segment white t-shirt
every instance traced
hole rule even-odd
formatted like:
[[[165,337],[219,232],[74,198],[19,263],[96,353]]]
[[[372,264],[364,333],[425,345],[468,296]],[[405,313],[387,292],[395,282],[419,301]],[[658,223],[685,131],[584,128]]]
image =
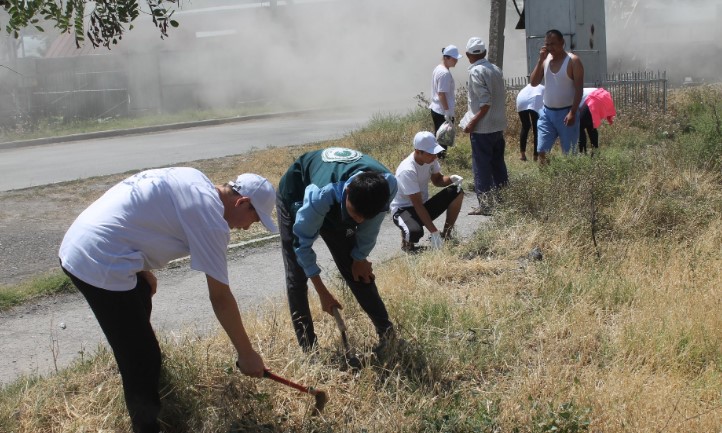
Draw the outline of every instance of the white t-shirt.
[[[443,64],[439,64],[433,71],[432,76],[431,102],[429,106],[430,109],[439,114],[445,114],[445,111],[439,100],[439,92],[445,93],[446,98],[449,109],[453,114],[455,107],[455,83],[452,75],[448,69]]]
[[[543,106],[543,99],[544,85],[540,84],[534,87],[529,84],[527,84],[524,88],[519,91],[516,101],[517,108],[517,112],[528,110],[532,110],[539,112]]]
[[[392,216],[399,208],[409,207],[413,205],[409,197],[409,195],[421,192],[423,202],[427,201],[429,197],[429,191],[428,186],[430,182],[432,174],[441,173],[441,167],[437,158],[433,163],[421,165],[416,162],[414,158],[414,151],[400,163],[396,171],[395,176],[397,180],[397,193],[390,206]]]
[[[583,88],[583,92],[581,100],[579,106],[580,109],[584,104],[589,95],[593,92],[597,90],[597,88]]]
[[[191,254],[191,268],[205,273],[222,283],[228,284],[226,252],[230,237],[230,229],[223,217],[224,208],[214,185],[204,174],[193,168],[178,167],[143,171],[118,183],[80,214],[66,233],[59,250],[62,266],[75,276],[90,285],[113,291],[128,291],[136,286],[136,272],[160,268],[170,261]]]

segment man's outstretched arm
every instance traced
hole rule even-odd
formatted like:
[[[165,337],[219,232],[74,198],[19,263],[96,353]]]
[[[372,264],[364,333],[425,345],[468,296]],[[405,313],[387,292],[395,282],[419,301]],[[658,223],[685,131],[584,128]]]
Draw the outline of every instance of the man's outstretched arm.
[[[209,297],[212,304],[215,315],[229,337],[238,354],[238,366],[243,374],[255,377],[262,377],[265,369],[263,360],[259,354],[253,349],[243,324],[236,300],[227,284],[222,283],[207,275],[206,275],[209,292]]]

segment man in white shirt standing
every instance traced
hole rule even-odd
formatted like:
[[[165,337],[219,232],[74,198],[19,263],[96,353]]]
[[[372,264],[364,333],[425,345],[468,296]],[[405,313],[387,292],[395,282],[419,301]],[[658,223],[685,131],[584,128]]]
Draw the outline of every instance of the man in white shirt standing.
[[[491,215],[496,191],[508,183],[508,174],[504,158],[505,147],[504,132],[507,125],[505,103],[506,105],[506,88],[501,69],[487,60],[485,44],[479,37],[471,37],[467,43],[466,56],[471,64],[469,68],[468,95],[468,109],[459,126],[470,135],[475,192],[479,201],[479,207],[472,210],[469,215]]]
[[[434,133],[436,133],[445,121],[453,125],[454,121],[455,103],[455,81],[449,69],[455,66],[461,57],[456,46],[449,45],[442,49],[442,60],[440,64],[436,66],[432,73],[431,100],[429,107],[431,111],[432,120],[434,124]],[[448,149],[443,144],[441,148]],[[438,156],[443,156],[443,152]]]
[[[463,199],[461,184],[462,179],[459,175],[443,176],[437,155],[444,150],[437,142],[433,134],[424,130],[416,134],[413,141],[414,151],[398,165],[395,175],[398,187],[397,193],[391,204],[392,221],[402,230],[402,250],[412,252],[416,249],[415,245],[423,235],[425,227],[431,234],[431,247],[435,249],[442,248],[444,239],[449,238],[461,208]],[[446,211],[446,221],[441,232],[432,221]],[[429,199],[429,181],[438,187],[446,187]]]
[[[223,185],[215,185],[201,172],[193,168],[176,167],[143,171],[118,183],[80,214],[65,234],[58,254],[62,268],[89,303],[113,351],[122,379],[125,399],[134,432],[159,432],[158,415],[160,411],[159,380],[161,365],[161,352],[150,322],[153,296],[157,288],[157,280],[151,270],[165,266],[169,261],[189,255],[191,268],[205,273],[212,307],[217,317],[238,353],[238,366],[243,374],[261,378],[265,369],[263,360],[253,348],[244,327],[235,298],[230,290],[226,257],[231,228],[247,229],[259,220],[270,232],[278,231],[271,217],[275,201],[275,191],[266,178],[253,174],[243,174]]]

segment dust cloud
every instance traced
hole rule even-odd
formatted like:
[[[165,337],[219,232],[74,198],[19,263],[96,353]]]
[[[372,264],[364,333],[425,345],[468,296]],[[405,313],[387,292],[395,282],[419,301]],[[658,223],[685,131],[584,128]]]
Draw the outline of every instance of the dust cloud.
[[[722,27],[718,24],[722,18],[722,4],[717,0],[607,0],[606,7],[607,46],[608,68],[610,72],[647,71],[666,71],[670,86],[677,87],[686,79],[696,84],[722,81]]]
[[[457,45],[463,53],[468,37],[479,36],[488,42],[490,6],[489,0],[426,0],[306,1],[296,0],[287,5],[282,1],[277,8],[255,4],[222,4],[207,6],[208,2],[185,3],[175,16],[181,26],[171,30],[168,39],[161,41],[151,23],[138,23],[120,47],[129,54],[142,59],[136,66],[147,71],[138,76],[159,75],[163,86],[175,91],[192,83],[192,93],[207,105],[249,103],[268,100],[291,107],[310,107],[348,105],[369,105],[399,102],[414,105],[414,97],[421,92],[429,94],[432,69],[441,61],[441,49],[449,44]],[[505,71],[507,76],[525,75],[524,33],[513,29],[518,17],[511,4],[507,17],[507,34],[516,33],[506,41]],[[465,83],[468,61],[463,57],[452,71],[459,87]],[[152,93],[155,80],[149,80],[150,87],[146,93]]]
[[[463,53],[468,37],[478,36],[488,43],[491,0],[291,0],[272,2],[233,0],[182,0],[173,17],[181,27],[169,29],[169,36],[162,41],[147,15],[140,18],[112,51],[97,49],[92,53],[119,56],[127,67],[127,83],[131,113],[180,110],[190,108],[240,107],[267,104],[286,109],[338,106],[372,106],[383,112],[384,106],[398,104],[414,107],[416,94],[429,94],[432,69],[441,61],[441,48],[449,44],[457,45]],[[667,71],[671,86],[680,85],[686,77],[696,82],[719,82],[722,68],[722,26],[716,25],[722,18],[722,7],[717,0],[605,0],[608,72],[651,70]],[[525,32],[514,28],[519,19],[512,0],[507,0],[503,70],[506,78],[527,76]],[[463,57],[452,71],[458,87],[465,84],[468,61]],[[119,83],[112,86],[120,88],[127,84]]]
[[[382,105],[397,102],[414,105],[414,97],[421,92],[429,93],[431,71],[441,59],[441,48],[449,44],[456,44],[462,53],[469,36],[479,36],[489,43],[490,0],[306,0],[280,1],[274,9],[268,3],[212,1],[181,2],[182,8],[174,15],[181,25],[171,31],[169,38],[161,41],[150,23],[139,23],[122,46],[129,53],[155,52],[151,62],[141,56],[138,67],[150,69],[138,76],[159,78],[148,80],[149,90],[135,94],[136,99],[153,93],[160,82],[166,95],[176,94],[181,107],[191,97],[196,104],[208,106],[250,104],[266,101],[291,108],[348,105]],[[715,25],[722,17],[722,6],[715,0],[684,1],[680,0],[606,0],[607,72],[625,72],[647,70],[667,71],[671,86],[677,86],[687,77],[704,82],[719,81],[722,58],[722,26]],[[513,0],[507,0],[503,70],[506,78],[527,76],[525,31],[514,29],[518,19]],[[452,71],[459,87],[466,82],[467,59],[463,57]]]

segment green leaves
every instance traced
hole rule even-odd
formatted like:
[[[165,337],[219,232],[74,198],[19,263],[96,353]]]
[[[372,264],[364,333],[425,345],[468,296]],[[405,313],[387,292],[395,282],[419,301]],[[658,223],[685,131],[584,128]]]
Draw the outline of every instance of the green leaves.
[[[141,12],[138,0],[100,0],[92,2],[88,0],[0,0],[0,5],[8,15],[8,22],[5,28],[6,33],[18,38],[21,29],[32,26],[40,32],[44,32],[39,19],[51,22],[60,32],[73,32],[78,48],[86,38],[94,47],[103,46],[109,48],[120,40],[125,32],[133,28],[131,23],[139,17]],[[161,38],[167,37],[168,25],[178,28],[179,22],[170,19],[175,11],[168,7],[168,3],[175,5],[178,0],[147,0],[150,15],[154,24],[159,29]]]

